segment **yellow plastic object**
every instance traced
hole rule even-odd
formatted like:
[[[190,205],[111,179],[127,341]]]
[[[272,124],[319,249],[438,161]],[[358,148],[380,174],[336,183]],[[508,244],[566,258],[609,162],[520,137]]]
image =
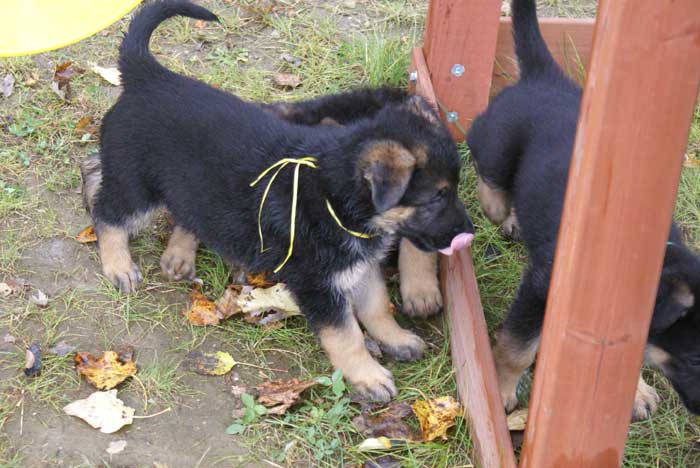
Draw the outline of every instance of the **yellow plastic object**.
[[[84,39],[104,29],[125,15],[141,2],[141,0],[0,0],[0,56],[13,56],[34,54],[60,48]]]

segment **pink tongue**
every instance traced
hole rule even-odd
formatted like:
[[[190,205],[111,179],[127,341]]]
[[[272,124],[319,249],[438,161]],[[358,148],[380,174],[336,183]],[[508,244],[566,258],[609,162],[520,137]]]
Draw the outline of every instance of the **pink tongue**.
[[[456,251],[463,249],[469,246],[473,240],[474,235],[469,233],[460,233],[452,239],[450,247],[445,248],[438,251],[445,255],[450,256]]]

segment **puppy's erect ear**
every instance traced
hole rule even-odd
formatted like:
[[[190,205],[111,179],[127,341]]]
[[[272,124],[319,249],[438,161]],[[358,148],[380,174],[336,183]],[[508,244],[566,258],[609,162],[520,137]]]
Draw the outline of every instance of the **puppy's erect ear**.
[[[413,173],[416,162],[415,156],[399,143],[392,141],[378,141],[370,144],[365,150],[361,159],[361,167],[363,176],[369,182],[374,206],[380,214],[397,205],[403,196]]]

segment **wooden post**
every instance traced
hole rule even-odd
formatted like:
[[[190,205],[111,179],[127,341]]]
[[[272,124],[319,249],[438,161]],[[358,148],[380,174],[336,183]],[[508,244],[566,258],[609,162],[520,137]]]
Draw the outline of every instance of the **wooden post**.
[[[614,467],[621,463],[640,366],[664,254],[689,127],[700,80],[700,2],[696,0],[617,0],[603,2],[599,11],[591,63],[584,93],[550,290],[541,348],[539,354],[521,463],[523,468]]]
[[[463,131],[468,129],[473,118],[487,106],[493,68],[501,5],[501,0],[431,0],[426,23],[423,49],[432,84],[441,109],[441,114],[446,121],[455,139],[461,141],[465,138]],[[456,112],[456,121],[453,121],[454,114],[446,116],[446,112]]]

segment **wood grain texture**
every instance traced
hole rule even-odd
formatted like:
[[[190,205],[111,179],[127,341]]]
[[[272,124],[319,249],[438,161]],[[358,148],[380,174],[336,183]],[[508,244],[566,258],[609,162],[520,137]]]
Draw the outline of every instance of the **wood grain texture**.
[[[409,80],[409,88],[411,92],[423,97],[435,110],[439,112],[435,94],[430,79],[430,75],[424,58],[423,51],[420,47],[414,47],[411,54],[409,70],[409,74],[415,73],[415,80]]]
[[[454,138],[459,141],[465,139],[460,127],[467,130],[473,118],[487,107],[499,26],[501,0],[431,0],[428,12],[423,49],[433,88],[438,100],[447,111],[458,111],[459,126],[447,122]],[[454,64],[461,64],[466,71],[459,77],[452,74],[451,70]],[[441,116],[445,118],[445,113],[441,110]]]
[[[523,468],[613,467],[621,464],[636,386],[665,249],[688,132],[700,80],[700,3],[696,0],[617,0],[603,2],[599,12],[588,79],[585,88],[546,314],[521,462]]]
[[[582,85],[585,77],[585,70],[588,66],[593,42],[594,19],[541,18],[539,22],[543,37],[554,58],[567,73]],[[516,81],[519,75],[517,63],[514,52],[511,18],[500,18],[491,91],[491,95],[494,95],[504,87]]]
[[[515,468],[516,464],[498,385],[493,357],[475,275],[469,250],[462,250],[449,257],[443,257],[441,263],[441,276],[445,306],[450,328],[450,339],[453,363],[460,398],[465,407],[474,443],[476,466],[486,468]]]

